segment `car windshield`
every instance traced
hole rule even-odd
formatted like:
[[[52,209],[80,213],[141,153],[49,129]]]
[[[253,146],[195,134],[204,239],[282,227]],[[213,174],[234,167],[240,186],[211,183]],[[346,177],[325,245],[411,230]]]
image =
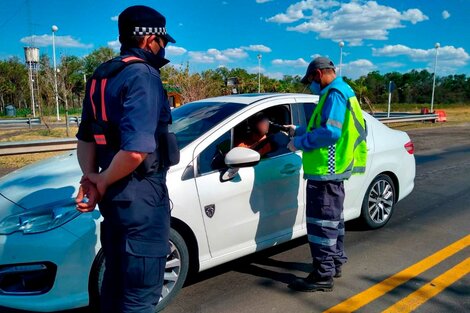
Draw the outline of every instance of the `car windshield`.
[[[196,102],[192,103],[186,104],[172,111],[173,122],[170,126],[170,131],[175,133],[177,138],[179,148],[182,149],[200,136],[208,131],[227,117],[245,107],[245,105],[239,103],[217,102]]]

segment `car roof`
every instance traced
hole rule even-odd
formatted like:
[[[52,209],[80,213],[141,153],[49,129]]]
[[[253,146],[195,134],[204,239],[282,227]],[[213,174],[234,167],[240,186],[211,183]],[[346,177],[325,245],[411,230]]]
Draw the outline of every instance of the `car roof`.
[[[312,95],[308,94],[292,93],[249,93],[245,94],[239,94],[223,96],[216,97],[204,99],[203,100],[195,101],[192,103],[203,102],[216,102],[221,103],[219,102],[230,103],[238,103],[242,104],[249,105],[262,100],[271,99],[299,97],[307,98],[311,97],[313,102],[314,101],[318,100],[317,96]]]

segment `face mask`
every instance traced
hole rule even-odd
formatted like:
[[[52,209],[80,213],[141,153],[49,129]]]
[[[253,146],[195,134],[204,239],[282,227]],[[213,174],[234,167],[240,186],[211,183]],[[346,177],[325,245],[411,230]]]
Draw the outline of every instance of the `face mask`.
[[[314,95],[320,95],[321,91],[321,87],[320,84],[314,81],[310,84],[309,88]]]
[[[165,48],[160,47],[160,49],[157,53],[156,56],[160,57],[161,58],[165,58]]]

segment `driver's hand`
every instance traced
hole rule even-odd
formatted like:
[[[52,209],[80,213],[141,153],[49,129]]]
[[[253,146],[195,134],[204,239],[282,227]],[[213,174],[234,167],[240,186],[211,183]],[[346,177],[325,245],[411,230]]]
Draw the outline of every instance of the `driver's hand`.
[[[294,138],[292,138],[288,144],[287,147],[291,152],[294,152],[298,150],[295,146],[294,142]]]
[[[292,137],[295,135],[295,131],[297,127],[296,125],[283,125],[287,130],[288,128],[288,134],[291,138]]]

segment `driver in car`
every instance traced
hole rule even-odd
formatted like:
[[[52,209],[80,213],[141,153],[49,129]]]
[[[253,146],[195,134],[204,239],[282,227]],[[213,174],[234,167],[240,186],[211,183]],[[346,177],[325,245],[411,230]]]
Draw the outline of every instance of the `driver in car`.
[[[274,150],[273,144],[270,139],[268,135],[270,126],[270,122],[266,115],[262,112],[259,112],[252,117],[249,123],[250,124],[251,132],[246,138],[242,138],[240,142],[236,143],[236,147],[243,147],[251,149],[257,151],[262,157],[267,154]]]

